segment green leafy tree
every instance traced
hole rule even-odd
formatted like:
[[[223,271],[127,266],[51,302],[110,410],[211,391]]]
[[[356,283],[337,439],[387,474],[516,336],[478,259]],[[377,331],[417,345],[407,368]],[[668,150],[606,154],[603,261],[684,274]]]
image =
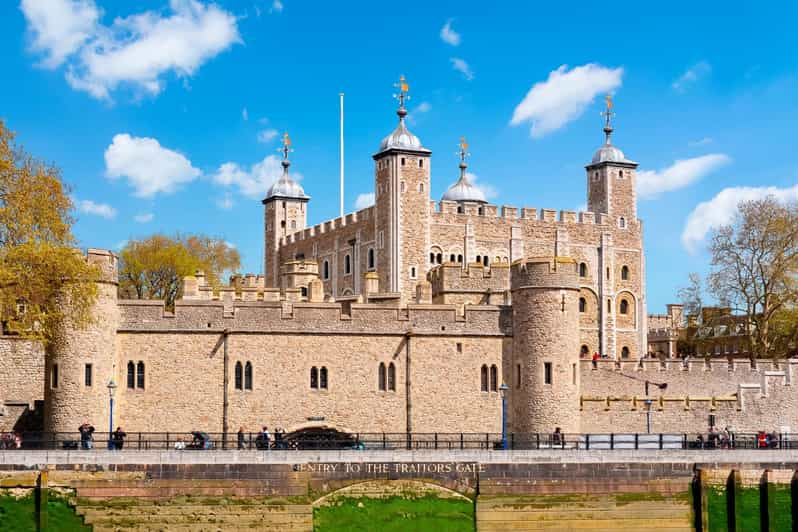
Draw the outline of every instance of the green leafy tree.
[[[163,299],[167,308],[174,308],[174,303],[181,295],[183,278],[194,274],[199,270],[205,272],[206,278],[211,285],[218,286],[225,274],[236,271],[240,266],[240,257],[237,251],[222,240],[202,235],[177,235],[173,237],[161,234],[157,234],[137,240],[130,240],[120,252],[119,297],[139,299]]]
[[[71,231],[73,220],[71,213],[73,205],[57,167],[40,162],[15,144],[13,133],[0,120],[0,318],[4,332],[33,338],[48,342],[57,334],[58,324],[68,318],[73,326],[83,327],[92,321],[91,308],[97,296],[98,269],[88,264],[77,248],[75,239]]]

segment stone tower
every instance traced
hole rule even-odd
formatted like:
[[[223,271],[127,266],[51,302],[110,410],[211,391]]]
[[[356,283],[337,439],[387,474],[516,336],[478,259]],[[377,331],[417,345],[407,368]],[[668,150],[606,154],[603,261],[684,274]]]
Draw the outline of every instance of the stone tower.
[[[618,148],[612,145],[611,136],[613,129],[611,125],[612,109],[612,99],[607,95],[607,108],[604,113],[606,120],[604,129],[605,135],[605,143],[594,154],[591,163],[586,166],[587,178],[588,208],[589,212],[608,214],[612,222],[623,228],[630,222],[636,219],[636,189],[635,184],[637,163],[626,159],[622,151]]]
[[[428,267],[427,256],[430,247],[429,236],[430,198],[429,194],[431,151],[423,147],[420,140],[407,129],[405,122],[408,85],[402,76],[398,85],[399,108],[397,112],[399,123],[393,132],[383,139],[378,152],[372,157],[375,161],[375,204],[377,236],[377,268],[380,285],[385,291],[401,293],[404,301],[411,301],[414,296],[416,283],[425,280]]]
[[[281,163],[283,170],[281,177],[269,190],[266,197],[262,202],[264,206],[265,273],[267,286],[275,287],[280,285],[280,269],[279,244],[281,239],[288,235],[305,229],[307,221],[307,204],[310,198],[306,196],[302,187],[289,176],[288,169],[291,163],[288,158],[291,142],[286,132],[283,136],[283,159]],[[295,257],[283,258],[283,261],[292,259]]]
[[[97,321],[80,330],[65,323],[49,348],[46,356],[45,403],[45,413],[44,430],[48,432],[76,432],[83,420],[89,421],[100,432],[108,431],[109,409],[109,392],[107,386],[112,377],[119,386],[121,371],[114,367],[117,329],[121,320],[117,303],[117,257],[109,250],[87,249],[87,261],[99,268],[101,275],[98,285],[98,297],[93,311]]]
[[[509,388],[512,412],[512,432],[551,433],[559,426],[564,433],[580,433],[579,397],[580,393],[579,356],[579,321],[578,304],[579,292],[578,269],[576,261],[562,257],[520,259],[511,265],[511,284],[513,307],[512,367]]]

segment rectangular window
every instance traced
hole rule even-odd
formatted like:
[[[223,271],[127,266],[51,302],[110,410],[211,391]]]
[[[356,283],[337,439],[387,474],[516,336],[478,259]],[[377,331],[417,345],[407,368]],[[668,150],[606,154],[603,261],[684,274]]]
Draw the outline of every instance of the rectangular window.
[[[51,374],[51,387],[54,388],[58,388],[59,380],[59,371],[58,364],[54,364],[52,365]]]
[[[456,345],[457,354],[458,353],[462,353],[463,351],[463,345],[461,342],[457,342]]]
[[[415,266],[414,266],[410,268],[410,279],[416,279],[417,275]]]
[[[716,425],[716,415],[714,414],[709,414],[709,427],[715,427]]]
[[[92,386],[92,364],[85,364],[85,374],[84,378],[85,386],[89,387]]]
[[[544,383],[547,384],[552,384],[552,363],[550,362],[545,362],[544,365]]]
[[[577,364],[572,364],[572,384],[575,385],[577,384]]]

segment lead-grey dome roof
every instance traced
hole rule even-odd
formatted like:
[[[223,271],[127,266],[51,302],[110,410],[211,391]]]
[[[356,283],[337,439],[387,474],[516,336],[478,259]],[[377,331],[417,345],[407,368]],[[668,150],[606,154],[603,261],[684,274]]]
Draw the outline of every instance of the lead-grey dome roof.
[[[303,187],[289,177],[286,172],[283,176],[271,186],[267,194],[266,199],[277,197],[293,199],[310,199],[305,194]]]
[[[408,113],[404,107],[400,107],[396,112],[400,119],[396,128],[387,136],[381,142],[378,153],[394,149],[431,153],[431,151],[423,147],[419,138],[410,132],[405,125],[405,117]]]
[[[452,185],[442,196],[442,200],[446,201],[469,202],[487,203],[484,193],[470,182],[464,171],[457,182]]]
[[[632,163],[632,161],[627,160],[623,152],[618,148],[610,144],[604,144],[594,153],[591,164],[596,164],[606,162],[611,162]]]

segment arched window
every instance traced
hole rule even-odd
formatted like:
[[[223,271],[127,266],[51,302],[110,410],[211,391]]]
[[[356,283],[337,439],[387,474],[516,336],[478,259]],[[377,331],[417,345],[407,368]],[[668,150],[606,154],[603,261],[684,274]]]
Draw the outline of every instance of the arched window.
[[[481,383],[480,387],[481,391],[486,392],[488,391],[488,369],[487,365],[482,365],[481,370]]]
[[[457,257],[457,261],[458,263],[462,263],[463,261],[463,257],[462,255],[458,255]]]
[[[588,346],[586,345],[582,345],[580,349],[580,356],[581,358],[585,358],[588,356],[589,350]]]
[[[496,365],[491,365],[490,370],[490,391],[498,391],[498,373]]]
[[[315,366],[311,368],[310,373],[310,385],[311,389],[318,389],[318,370]]]
[[[586,263],[582,262],[579,266],[579,276],[585,278],[583,277],[587,277],[587,267]]]
[[[624,265],[621,269],[621,279],[624,280],[628,280],[629,278],[629,270],[628,266]]]
[[[322,389],[327,389],[328,387],[328,372],[326,367],[322,367],[320,370],[319,375],[319,387]]]
[[[623,170],[619,170],[618,175],[619,178],[623,178]]]
[[[607,302],[607,312],[610,313],[611,313],[612,307],[612,303],[610,299],[608,299]]]
[[[325,260],[323,263],[323,278],[324,280],[328,280],[330,278],[330,274],[329,261]]]
[[[440,253],[439,252],[436,256],[436,262],[437,264],[441,264],[442,262],[442,254]]]
[[[368,266],[368,269],[373,270],[375,267],[375,253],[373,248],[369,248],[367,256],[368,258],[367,262]]]
[[[435,254],[431,252],[430,255],[430,264],[434,264],[435,262]]]
[[[247,361],[245,366],[244,377],[244,388],[247,390],[253,390],[253,370],[251,362]]]
[[[239,390],[243,389],[243,367],[240,361],[235,363],[234,381],[235,389]]]
[[[628,359],[630,354],[630,351],[628,347],[626,346],[625,345],[622,349],[621,354],[621,358],[624,359]]]
[[[388,391],[396,391],[396,384],[395,365],[391,362],[388,367],[387,385]]]
[[[135,366],[133,362],[129,361],[127,365],[127,388],[131,389],[135,388]]]
[[[346,254],[344,260],[344,273],[346,274],[350,274],[351,272],[351,258],[349,254]]]
[[[619,227],[621,228],[625,228],[626,226],[626,221],[624,217],[620,217],[619,220]]]
[[[620,303],[620,313],[624,315],[628,314],[628,307],[629,305],[627,300],[623,299]]]
[[[584,297],[580,297],[579,300],[579,312],[582,313],[586,312],[586,300]]]
[[[476,263],[481,263],[481,257],[482,259],[481,255],[477,255],[476,258]]]
[[[457,209],[457,213],[461,213],[461,215],[464,211],[463,207],[462,205],[458,205]]]
[[[378,391],[386,391],[386,368],[385,364],[381,362],[379,365],[378,374]]]
[[[450,257],[450,262],[452,262],[452,263],[456,261],[456,257],[455,254],[451,254]]]
[[[483,259],[483,264],[486,268],[489,264],[489,258],[488,256],[484,256]]]
[[[137,387],[141,389],[145,389],[145,364],[140,360],[137,365]]]

